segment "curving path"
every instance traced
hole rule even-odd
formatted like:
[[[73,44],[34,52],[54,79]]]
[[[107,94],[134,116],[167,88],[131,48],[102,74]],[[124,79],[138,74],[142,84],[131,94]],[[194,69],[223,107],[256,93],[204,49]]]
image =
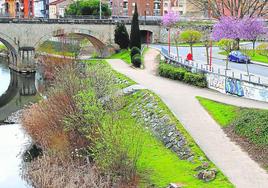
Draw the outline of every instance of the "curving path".
[[[195,98],[197,96],[205,97],[222,102],[239,106],[268,109],[268,103],[263,103],[255,101],[226,95],[206,89],[197,88],[175,81],[163,78],[156,75],[157,64],[155,60],[156,56],[160,53],[156,50],[150,49],[145,56],[145,70],[139,70],[132,68],[121,60],[108,60],[114,69],[124,74],[140,84],[158,94],[180,121],[212,162],[218,166],[222,171],[237,188],[267,188],[268,184],[268,175],[265,170],[260,167],[257,163],[250,158],[246,152],[242,151],[240,147],[234,143],[228,138],[220,127],[203,108]]]

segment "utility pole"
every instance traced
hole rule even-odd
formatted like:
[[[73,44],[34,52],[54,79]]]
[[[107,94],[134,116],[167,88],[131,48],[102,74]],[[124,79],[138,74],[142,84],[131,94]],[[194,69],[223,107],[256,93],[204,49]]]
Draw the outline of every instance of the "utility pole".
[[[99,0],[99,15],[100,21],[102,18],[102,4],[101,0]]]

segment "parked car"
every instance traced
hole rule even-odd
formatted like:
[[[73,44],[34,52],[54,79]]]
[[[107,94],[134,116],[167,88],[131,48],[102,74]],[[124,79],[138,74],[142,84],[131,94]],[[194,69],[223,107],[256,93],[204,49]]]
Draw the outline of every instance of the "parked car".
[[[250,63],[250,58],[242,53],[243,52],[237,51],[233,51],[229,54],[228,59],[229,57],[229,61],[240,63]]]

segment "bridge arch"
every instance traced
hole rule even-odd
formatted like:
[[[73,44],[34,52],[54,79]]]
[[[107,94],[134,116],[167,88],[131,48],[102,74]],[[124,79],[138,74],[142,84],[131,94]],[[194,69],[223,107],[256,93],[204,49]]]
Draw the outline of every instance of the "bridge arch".
[[[92,31],[83,29],[59,29],[55,30],[51,31],[53,32],[49,32],[41,37],[38,42],[34,45],[34,48],[36,48],[43,43],[53,37],[57,37],[66,36],[72,34],[79,36],[81,36],[89,40],[95,48],[99,53],[101,57],[105,57],[109,55],[108,47],[107,47],[105,43],[100,40]]]
[[[9,60],[12,64],[17,65],[19,60],[18,55],[19,55],[18,52],[18,45],[20,44],[16,44],[15,41],[16,39],[13,40],[13,39],[5,34],[0,32],[0,42],[2,43],[8,48],[9,52]]]
[[[141,43],[152,43],[153,41],[153,31],[146,29],[142,29],[140,30],[141,36]]]

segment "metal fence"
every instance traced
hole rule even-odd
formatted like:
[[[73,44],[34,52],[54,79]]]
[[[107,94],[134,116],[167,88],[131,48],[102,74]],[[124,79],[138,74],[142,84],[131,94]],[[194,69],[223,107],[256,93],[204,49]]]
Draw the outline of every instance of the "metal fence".
[[[217,69],[216,71],[212,66],[211,68],[207,65],[199,64],[194,62],[190,62],[180,59],[178,60],[176,56],[172,54],[170,56],[169,51],[162,47],[161,53],[167,61],[167,62],[176,66],[184,67],[190,71],[194,72],[198,72],[202,73],[206,75],[207,83],[208,88],[218,91],[225,94],[229,94],[250,99],[266,102],[268,102],[268,82],[264,82],[260,77],[254,77],[257,79],[253,80],[250,76],[245,78],[241,72],[237,78],[234,72],[231,72],[231,75],[228,75],[226,70]]]
[[[189,61],[185,60],[180,57],[179,60],[177,56],[173,54],[168,52],[168,50],[162,47],[161,49],[161,53],[165,58],[169,64],[173,64],[175,66],[182,66],[193,72],[198,72],[206,74],[215,74],[226,77],[227,78],[237,79],[243,81],[252,83],[260,85],[268,86],[268,81],[263,78],[252,75],[247,75],[241,71],[240,72],[236,72],[229,70],[218,68],[205,64],[200,63],[193,61]]]

